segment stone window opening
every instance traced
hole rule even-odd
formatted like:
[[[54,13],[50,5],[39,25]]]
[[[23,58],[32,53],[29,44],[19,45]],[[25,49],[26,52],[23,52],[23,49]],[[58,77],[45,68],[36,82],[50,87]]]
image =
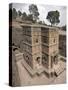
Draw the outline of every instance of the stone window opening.
[[[27,56],[26,57],[29,61],[29,57]]]
[[[37,57],[36,60],[39,64],[40,62],[40,57]]]
[[[38,39],[36,39],[36,43],[38,43]]]
[[[41,58],[43,59],[43,63],[46,64],[47,62],[46,58],[45,57]]]
[[[54,64],[57,64],[58,63],[58,59],[57,56],[58,55],[54,56]]]

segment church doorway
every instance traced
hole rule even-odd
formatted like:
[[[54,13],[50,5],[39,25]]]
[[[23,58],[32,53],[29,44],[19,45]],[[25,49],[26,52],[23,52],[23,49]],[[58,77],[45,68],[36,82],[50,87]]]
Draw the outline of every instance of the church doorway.
[[[58,62],[58,56],[56,56],[58,55],[54,56],[54,64],[56,65]]]
[[[39,65],[40,63],[40,57],[37,57],[36,60]]]

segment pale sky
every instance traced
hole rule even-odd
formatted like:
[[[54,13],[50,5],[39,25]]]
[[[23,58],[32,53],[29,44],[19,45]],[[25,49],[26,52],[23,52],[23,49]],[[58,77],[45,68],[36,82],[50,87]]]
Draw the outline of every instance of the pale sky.
[[[58,25],[58,26],[62,26],[66,24],[66,7],[64,6],[60,6],[48,5],[44,5],[40,4],[42,5],[37,4],[38,9],[40,16],[39,14],[39,19],[43,21],[45,21],[45,23],[49,25],[50,24],[46,18],[47,15],[49,11],[54,11],[58,10],[60,13],[60,18],[59,16],[60,22]],[[22,13],[25,12],[28,14],[29,14],[29,5],[31,4],[18,3],[13,3],[13,6],[11,6],[17,10],[18,11],[19,9]]]

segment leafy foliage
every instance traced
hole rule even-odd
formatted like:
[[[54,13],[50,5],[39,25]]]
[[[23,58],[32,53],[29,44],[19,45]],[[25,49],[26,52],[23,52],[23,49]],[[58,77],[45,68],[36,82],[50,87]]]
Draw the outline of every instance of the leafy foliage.
[[[16,19],[17,15],[17,12],[15,8],[13,8],[12,13],[12,18],[15,19]]]
[[[18,14],[20,17],[22,14],[22,13],[19,9]]]
[[[51,26],[54,25],[56,25],[60,22],[59,17],[60,15],[58,11],[56,10],[57,11],[52,11],[48,12],[48,14],[46,18],[51,24]]]
[[[33,21],[33,17],[32,14],[28,14],[27,18],[29,21]]]
[[[33,17],[33,20],[36,21],[40,18],[38,18],[39,14],[38,9],[36,5],[32,4],[29,6],[29,9],[30,13]]]
[[[22,20],[27,20],[27,16],[26,12],[23,12],[22,15]]]

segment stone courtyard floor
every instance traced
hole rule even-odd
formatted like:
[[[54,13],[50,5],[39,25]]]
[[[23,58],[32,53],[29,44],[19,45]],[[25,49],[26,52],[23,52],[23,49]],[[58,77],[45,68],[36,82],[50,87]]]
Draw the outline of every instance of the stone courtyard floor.
[[[23,67],[21,62],[23,61],[20,60],[16,62],[18,69],[18,71],[20,79],[21,86],[30,85],[44,85],[57,84],[64,84],[66,81],[66,70],[63,71],[58,77],[54,77],[50,78],[46,77],[46,76],[43,72],[40,76],[36,75],[32,77],[30,75],[26,69],[25,70],[24,65]]]
[[[56,78],[52,83],[53,84],[62,84],[66,83],[66,70],[65,70],[57,77]]]
[[[57,84],[62,84],[66,83],[66,70],[64,69],[62,73],[60,73],[60,74],[57,78],[56,76],[49,78],[43,73],[42,73],[39,75],[37,75],[37,74],[32,77],[22,63],[24,60],[24,58],[21,59],[19,56],[19,60],[16,61],[17,69],[18,67],[18,74],[20,79],[20,83],[21,85],[19,86],[32,85],[50,85],[54,84],[52,85]],[[65,68],[66,65],[67,64],[63,64],[64,62],[62,64],[61,66],[63,67],[64,66]],[[14,52],[19,54],[19,52],[18,51]]]

